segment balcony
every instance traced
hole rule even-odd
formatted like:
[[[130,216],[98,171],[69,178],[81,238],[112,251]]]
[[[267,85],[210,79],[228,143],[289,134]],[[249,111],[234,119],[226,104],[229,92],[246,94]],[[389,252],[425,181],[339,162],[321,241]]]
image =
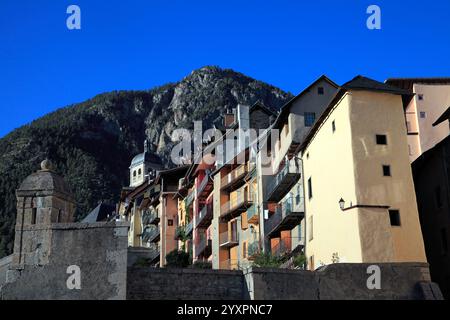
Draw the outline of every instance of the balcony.
[[[212,202],[205,204],[201,211],[199,213],[196,219],[196,228],[205,228],[209,226],[213,217],[213,211]]]
[[[279,205],[277,207],[274,214],[265,221],[265,228],[267,236],[270,238],[272,238],[280,235],[280,231],[291,230],[300,223],[304,216],[304,205],[303,198],[298,196],[296,197],[289,197]]]
[[[153,226],[146,226],[141,236],[143,241],[148,243],[157,242],[160,240],[160,232],[159,227],[155,226],[151,225]]]
[[[228,189],[228,190],[237,188],[245,183],[244,177],[245,177],[248,171],[248,168],[246,164],[242,164],[223,177],[221,181],[221,189]]]
[[[213,183],[210,178],[209,171],[207,171],[206,174],[200,184],[197,189],[197,196],[200,200],[204,200],[208,197],[211,192],[213,187]]]
[[[142,222],[144,226],[148,225],[153,224],[157,225],[159,223],[160,217],[159,219],[159,214],[156,210],[152,208],[153,209],[144,210],[143,214],[142,215]]]
[[[248,223],[254,224],[258,224],[259,222],[259,213],[256,205],[252,205],[247,211],[247,219]]]
[[[202,236],[198,242],[195,246],[195,254],[197,258],[202,257],[206,258],[210,256],[211,255],[212,245],[212,240],[207,238],[206,236]]]
[[[225,203],[221,206],[221,212],[220,216],[223,220],[227,220],[239,215],[243,212],[247,210],[254,202],[255,194],[244,190],[239,190],[236,197]]]
[[[193,202],[195,194],[194,189],[191,189],[188,194],[186,198],[184,199],[185,205],[185,209],[187,212],[189,207]]]
[[[257,255],[261,253],[261,248],[259,242],[260,241],[254,241],[248,245],[248,257],[247,255],[248,260],[254,260]]]
[[[285,166],[277,173],[269,184],[267,188],[266,195],[267,201],[273,202],[277,202],[281,200],[297,182],[301,176],[300,172],[300,164],[294,159],[293,159],[286,162]]]
[[[227,231],[225,232],[220,233],[219,238],[219,246],[223,248],[230,248],[238,245],[238,236],[237,232],[231,232],[231,234]]]
[[[281,257],[287,255],[292,251],[291,244],[283,241],[282,239],[277,245],[271,248],[271,251],[272,255],[279,257]]]
[[[186,234],[189,235],[192,233],[193,227],[193,222],[192,220],[187,224],[186,229]]]
[[[175,231],[175,235],[174,239],[177,240],[181,240],[184,238],[191,238],[193,227],[193,222],[191,221],[186,225],[181,225],[177,227]]]
[[[238,260],[228,259],[219,262],[219,269],[226,270],[235,270],[239,269],[239,267]]]

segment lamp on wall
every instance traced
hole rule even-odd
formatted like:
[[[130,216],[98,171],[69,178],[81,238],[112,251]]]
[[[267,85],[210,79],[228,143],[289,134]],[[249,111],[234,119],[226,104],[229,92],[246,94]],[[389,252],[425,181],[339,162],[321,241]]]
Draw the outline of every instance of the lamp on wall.
[[[342,197],[339,201],[339,206],[342,211],[344,210],[345,206],[345,201]]]
[[[350,201],[349,207],[346,208],[345,205],[345,200],[342,198],[341,198],[338,203],[339,203],[339,206],[342,211],[346,211],[352,209],[359,208],[378,209],[383,209],[385,210],[390,208],[390,206],[386,205],[381,205],[375,204],[377,205],[365,204],[359,204],[353,205],[352,201]]]

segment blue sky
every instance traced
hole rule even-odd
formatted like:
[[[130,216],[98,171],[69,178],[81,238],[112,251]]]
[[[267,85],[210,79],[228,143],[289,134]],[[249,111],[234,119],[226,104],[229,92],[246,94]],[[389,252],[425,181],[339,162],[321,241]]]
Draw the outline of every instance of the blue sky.
[[[205,65],[216,65],[238,71],[296,94],[321,74],[326,74],[341,84],[359,73],[382,81],[390,77],[427,76],[450,76],[450,0],[422,1],[351,0],[337,1],[317,0],[313,1],[287,0],[270,1],[258,0],[149,0],[105,1],[83,0],[0,0],[0,137],[14,129],[60,107],[85,100],[102,92],[125,89],[146,89],[182,78],[192,70]],[[366,25],[366,8],[372,4],[379,5],[382,11],[382,30],[367,30]],[[71,3],[81,7],[81,30],[67,30],[66,25],[66,9]]]

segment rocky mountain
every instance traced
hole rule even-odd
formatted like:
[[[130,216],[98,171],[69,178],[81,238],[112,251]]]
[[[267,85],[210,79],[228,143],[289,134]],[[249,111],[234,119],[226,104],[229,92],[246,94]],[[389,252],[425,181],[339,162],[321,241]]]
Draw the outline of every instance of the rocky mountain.
[[[207,128],[227,109],[236,107],[238,103],[250,105],[259,100],[267,106],[278,108],[293,96],[272,86],[231,70],[227,70],[216,67],[204,67],[195,71],[180,81],[145,91],[116,91],[102,94],[82,103],[68,106],[58,110],[15,130],[0,140],[0,257],[11,253],[16,213],[15,191],[24,178],[39,168],[40,161],[48,157],[53,163],[57,171],[65,177],[76,198],[78,208],[77,219],[82,218],[102,200],[117,201],[122,186],[128,185],[128,167],[133,156],[143,151],[143,141],[147,138],[153,147],[153,151],[158,154],[166,161],[170,152],[172,130],[179,127],[192,128],[194,120],[203,120],[203,128]]]

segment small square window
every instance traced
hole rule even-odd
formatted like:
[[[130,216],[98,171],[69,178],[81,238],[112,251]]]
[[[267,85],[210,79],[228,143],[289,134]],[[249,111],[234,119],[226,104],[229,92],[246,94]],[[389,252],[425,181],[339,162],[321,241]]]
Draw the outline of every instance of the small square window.
[[[173,219],[168,219],[168,226],[173,226]]]
[[[383,175],[386,176],[391,176],[391,169],[389,165],[384,165],[382,166],[383,170]]]
[[[420,118],[425,119],[426,117],[426,112],[421,111],[420,114]]]
[[[313,112],[305,112],[304,115],[305,126],[307,127],[311,127],[314,124],[315,120],[315,113]]]
[[[336,127],[334,119],[332,122],[332,131],[335,132],[336,131]]]
[[[401,225],[400,216],[399,210],[389,210],[389,214],[390,222],[391,226],[399,226]]]
[[[424,98],[423,94],[418,94],[418,100],[423,100]]]
[[[385,135],[378,135],[377,133],[376,138],[376,143],[379,145],[387,145],[387,136]]]
[[[318,95],[323,95],[324,93],[324,88],[322,87],[318,87]]]

